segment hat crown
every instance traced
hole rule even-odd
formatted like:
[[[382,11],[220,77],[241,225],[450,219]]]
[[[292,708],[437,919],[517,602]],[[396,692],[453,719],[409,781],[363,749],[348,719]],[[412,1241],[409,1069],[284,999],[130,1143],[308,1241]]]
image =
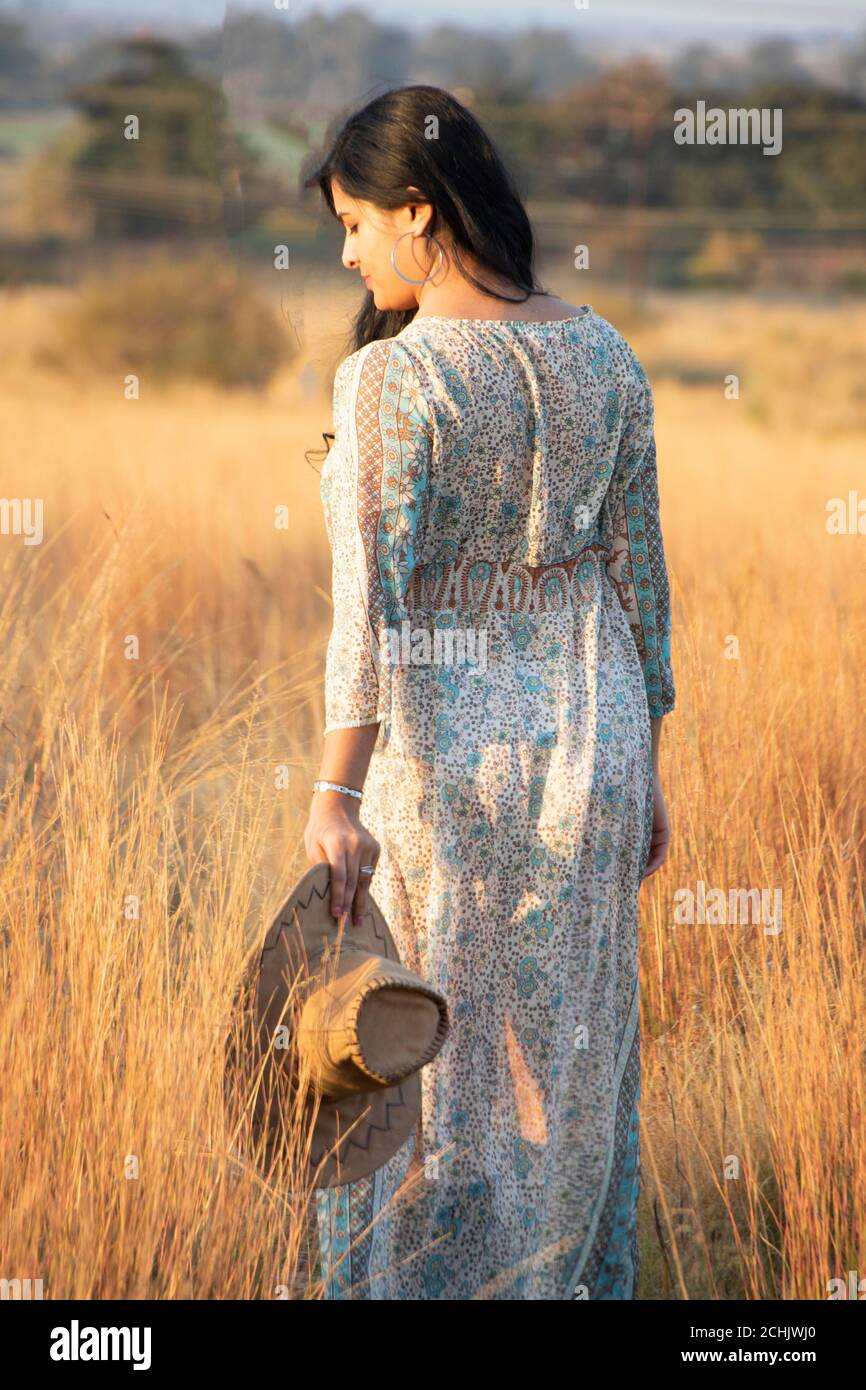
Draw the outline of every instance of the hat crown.
[[[440,996],[400,963],[365,953],[357,964],[350,959],[346,972],[322,981],[305,1002],[298,1026],[298,1045],[310,1068],[310,1073],[326,1100],[394,1085],[430,1061],[439,1050],[447,1029],[447,1013]]]

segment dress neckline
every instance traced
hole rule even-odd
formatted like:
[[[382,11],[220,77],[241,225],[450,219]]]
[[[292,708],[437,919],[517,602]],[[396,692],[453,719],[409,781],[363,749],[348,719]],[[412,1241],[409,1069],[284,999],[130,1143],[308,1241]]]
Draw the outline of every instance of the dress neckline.
[[[474,318],[454,318],[449,316],[435,315],[416,316],[400,331],[403,332],[417,324],[424,324],[435,322],[458,324],[473,324],[503,327],[549,327],[564,324],[570,324],[585,317],[592,312],[592,305],[581,305],[581,313],[564,318],[551,320],[509,320]]]

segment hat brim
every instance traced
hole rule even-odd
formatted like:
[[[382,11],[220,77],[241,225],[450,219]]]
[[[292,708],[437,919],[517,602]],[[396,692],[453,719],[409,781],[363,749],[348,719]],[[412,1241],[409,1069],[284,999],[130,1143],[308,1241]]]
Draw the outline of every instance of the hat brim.
[[[328,1188],[371,1175],[397,1152],[418,1124],[421,1107],[420,1072],[416,1071],[398,1083],[332,1101],[319,1097],[310,1139],[308,1162],[310,1183],[317,1188]],[[263,1040],[278,1022],[286,1020],[290,992],[310,936],[304,930],[304,916],[325,914],[329,919],[330,865],[324,860],[307,871],[293,889],[268,932],[259,957],[253,998],[258,1037]],[[255,1126],[259,1135],[265,1130],[264,1158],[270,1168],[284,1140],[285,1117],[293,1112],[279,1094],[279,1078],[272,1075],[266,1079],[256,1107]],[[373,939],[375,952],[391,961],[399,961],[399,954],[385,919],[372,895],[368,893],[365,924]]]

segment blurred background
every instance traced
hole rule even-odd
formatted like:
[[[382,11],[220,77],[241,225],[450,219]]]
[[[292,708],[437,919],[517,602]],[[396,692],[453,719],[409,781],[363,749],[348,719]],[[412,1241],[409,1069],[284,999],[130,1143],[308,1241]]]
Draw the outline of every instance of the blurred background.
[[[861,1032],[864,951],[863,610],[866,509],[866,19],[861,0],[564,4],[554,0],[447,1],[404,15],[388,3],[215,5],[206,0],[7,0],[0,4],[0,641],[0,891],[6,1016],[22,1021],[4,1037],[0,1172],[8,1224],[0,1273],[44,1274],[54,1297],[318,1296],[297,1182],[262,1191],[251,1170],[230,1162],[214,1038],[229,1024],[241,962],[305,865],[301,839],[321,742],[323,661],[330,621],[330,565],[317,486],[334,376],[362,288],[341,265],[342,232],[298,181],[334,121],[387,87],[425,81],[449,88],[479,116],[513,172],[538,236],[538,273],[545,288],[607,316],[637,350],[655,391],[662,521],[671,580],[678,710],[666,723],[663,765],[676,842],[668,865],[641,890],[644,1068],[641,1298],[825,1297],[827,1280],[865,1266],[866,1138]],[[673,893],[696,884],[783,890],[786,930],[675,924]],[[696,106],[782,110],[783,146],[676,144],[674,112]],[[117,1182],[124,1155],[147,1151],[149,1183]],[[43,537],[25,544],[23,499],[41,499]],[[25,1026],[34,989],[52,1001],[40,1039]],[[65,1036],[67,1067],[57,1070],[57,1032]]]

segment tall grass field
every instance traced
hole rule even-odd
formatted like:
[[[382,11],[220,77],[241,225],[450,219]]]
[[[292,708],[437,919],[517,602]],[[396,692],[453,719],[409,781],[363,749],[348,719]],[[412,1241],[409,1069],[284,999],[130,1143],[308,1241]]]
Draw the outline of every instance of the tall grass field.
[[[0,315],[2,498],[43,498],[43,538],[31,546],[8,525],[0,536],[0,1200],[0,1277],[43,1281],[44,1298],[321,1298],[301,1119],[275,1172],[264,1174],[251,1145],[246,1082],[226,1104],[226,1040],[237,1024],[237,991],[249,957],[306,864],[302,836],[321,745],[323,661],[330,620],[330,562],[318,489],[322,431],[331,429],[330,388],[351,306],[324,290],[304,296],[301,342],[263,386],[143,378],[131,399],[122,373],[96,365],[63,326],[76,289],[5,291]],[[654,299],[640,315],[612,299],[594,303],[632,342],[654,385],[662,525],[671,584],[676,711],[663,723],[661,769],[675,839],[667,863],[642,888],[641,1299],[823,1299],[854,1270],[866,1275],[866,1071],[863,1042],[866,641],[866,306],[757,303],[722,297]],[[772,914],[731,911],[759,899]],[[273,311],[278,331],[294,336],[286,314]],[[573,303],[591,297],[557,286]]]

